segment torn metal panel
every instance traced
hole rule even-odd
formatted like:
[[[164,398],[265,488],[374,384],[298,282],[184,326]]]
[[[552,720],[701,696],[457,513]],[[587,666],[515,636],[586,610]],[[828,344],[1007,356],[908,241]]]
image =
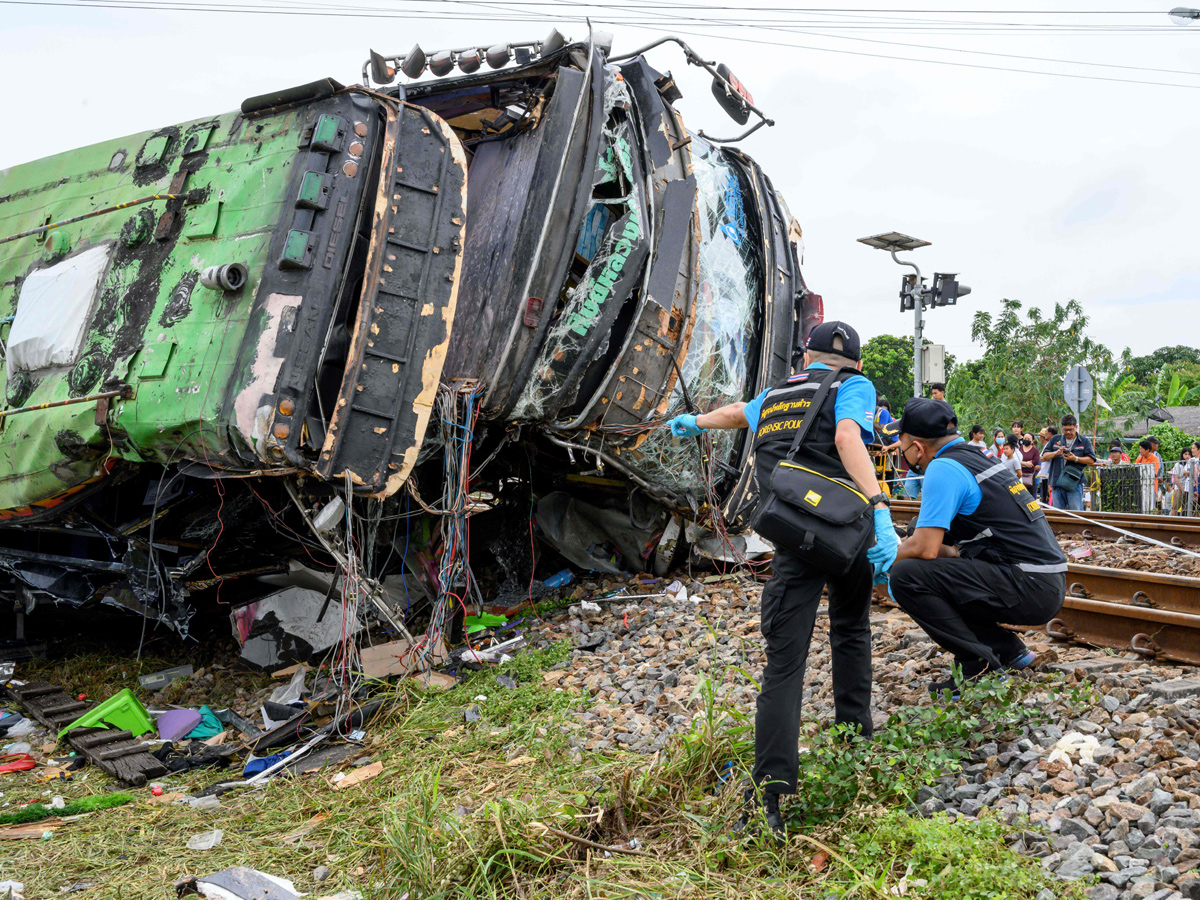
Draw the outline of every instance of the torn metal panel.
[[[650,187],[652,254],[638,307],[621,346],[601,384],[583,404],[572,420],[561,424],[565,429],[588,427],[621,427],[639,424],[662,415],[690,339],[694,318],[694,300],[699,282],[699,223],[695,213],[695,183],[692,171],[690,140],[677,113],[669,107],[654,84],[660,75],[639,59],[621,65],[621,71],[629,87],[641,133],[640,148]],[[609,436],[606,445],[627,443]]]
[[[346,622],[346,612],[340,600],[329,598],[328,594],[299,587],[290,587],[260,599],[231,613],[233,632],[241,647],[241,659],[263,669],[289,662],[307,662],[314,654],[328,649],[341,638],[344,630],[352,634],[362,628],[359,621]]]
[[[473,326],[453,331],[446,371],[451,378],[479,380],[487,386],[486,409],[489,416],[505,416],[516,402],[532,368],[560,296],[587,209],[603,121],[603,66],[597,50],[590,52],[583,70],[562,65],[538,100],[530,96],[526,103],[546,106],[534,123],[512,133],[467,141],[473,155],[470,160],[466,240],[459,312]],[[437,106],[436,93],[419,100]]]
[[[605,94],[606,119],[585,226],[577,243],[571,280],[577,267],[585,266],[577,281],[566,289],[530,377],[511,416],[515,419],[552,419],[586,387],[592,368],[603,373],[610,346],[621,337],[616,323],[643,280],[644,265],[650,251],[643,173],[629,110],[630,102],[625,84],[612,73]]]
[[[381,498],[395,493],[410,475],[427,427],[450,338],[461,274],[466,198],[466,161],[462,145],[446,123],[427,110],[407,104],[389,109],[371,240],[362,280],[363,286],[341,387],[329,419],[317,473],[329,479],[347,472],[357,486]],[[287,426],[281,413],[276,413],[276,428]]]

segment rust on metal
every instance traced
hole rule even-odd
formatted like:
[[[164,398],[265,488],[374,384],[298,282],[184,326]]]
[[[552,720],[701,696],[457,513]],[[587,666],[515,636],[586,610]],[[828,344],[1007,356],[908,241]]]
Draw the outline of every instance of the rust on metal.
[[[1072,641],[1124,651],[1133,651],[1150,658],[1200,665],[1200,615],[1170,610],[1152,609],[1068,596],[1058,616],[1045,626],[1046,633],[1053,638]]]
[[[130,391],[127,387],[123,389],[39,404],[6,410],[0,410],[0,419],[20,414],[81,403],[97,401],[104,404],[104,408],[107,412],[107,402],[114,398],[128,398]],[[98,419],[97,424],[102,424]]]
[[[1067,580],[1069,597],[1098,600],[1147,608],[1200,614],[1200,578],[1123,569],[1114,569],[1089,565],[1069,564]]]

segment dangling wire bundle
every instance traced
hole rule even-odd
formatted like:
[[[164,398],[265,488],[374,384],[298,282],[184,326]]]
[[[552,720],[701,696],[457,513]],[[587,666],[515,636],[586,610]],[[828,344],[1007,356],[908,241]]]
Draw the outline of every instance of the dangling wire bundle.
[[[479,412],[480,387],[472,382],[453,387],[441,386],[437,403],[443,449],[443,495],[440,513],[441,548],[438,575],[438,592],[425,635],[418,645],[416,655],[419,670],[428,668],[433,653],[439,646],[456,603],[467,614],[467,602],[473,591],[477,601],[481,599],[469,565],[470,460],[474,441],[474,431]]]

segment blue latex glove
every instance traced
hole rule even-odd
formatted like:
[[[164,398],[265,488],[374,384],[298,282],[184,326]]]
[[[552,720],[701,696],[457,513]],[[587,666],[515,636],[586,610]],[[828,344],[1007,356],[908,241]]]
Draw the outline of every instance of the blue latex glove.
[[[707,430],[697,425],[696,415],[686,414],[682,414],[670,419],[667,423],[673,436],[680,438],[697,436]]]
[[[886,573],[874,575],[873,582],[876,585],[881,584],[886,586],[887,593],[890,599],[895,602],[894,595],[890,586],[890,576]]]
[[[884,508],[874,510],[875,545],[867,553],[868,561],[872,564],[875,576],[879,576],[889,571],[896,558],[899,546],[899,541],[892,520],[890,509]]]

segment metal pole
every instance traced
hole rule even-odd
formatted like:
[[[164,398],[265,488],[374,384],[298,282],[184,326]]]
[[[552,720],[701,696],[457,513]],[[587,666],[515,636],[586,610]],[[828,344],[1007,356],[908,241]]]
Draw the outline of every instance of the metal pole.
[[[897,264],[913,268],[916,274],[915,288],[913,292],[914,308],[914,340],[913,344],[914,360],[913,368],[914,376],[914,397],[921,397],[923,393],[923,362],[922,358],[923,342],[923,313],[922,280],[920,270],[915,263],[905,260],[900,260],[896,255],[896,249],[891,249],[891,256]]]
[[[920,288],[918,284],[918,294],[915,301],[914,316],[914,397],[921,397],[923,393],[923,303],[919,293]]]

